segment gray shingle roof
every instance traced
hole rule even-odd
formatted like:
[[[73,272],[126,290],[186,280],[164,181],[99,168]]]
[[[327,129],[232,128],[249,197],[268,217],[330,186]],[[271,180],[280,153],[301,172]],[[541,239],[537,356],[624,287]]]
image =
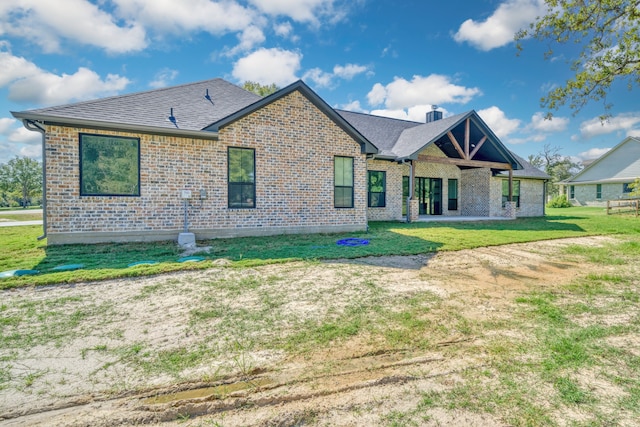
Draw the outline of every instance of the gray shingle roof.
[[[65,105],[13,113],[20,118],[23,113],[45,117],[51,120],[55,118],[94,121],[175,129],[177,127],[169,119],[171,107],[179,129],[192,131],[201,130],[210,124],[223,118],[261,99],[261,97],[219,78],[215,79],[143,92],[111,97]],[[205,98],[208,89],[211,101]]]
[[[541,170],[535,167],[523,158],[519,156],[511,151],[511,153],[518,161],[523,167],[523,169],[513,171],[513,178],[523,178],[542,179],[544,180],[552,178],[550,176]],[[508,173],[503,172],[498,175],[508,177]]]
[[[420,124],[420,125],[403,131],[393,148],[393,152],[396,157],[403,158],[411,156],[415,153],[436,140],[444,134],[452,127],[459,123],[468,113],[463,113],[438,120],[433,122]]]
[[[387,156],[396,157],[393,153],[393,147],[400,136],[405,130],[421,125],[421,123],[359,113],[341,110],[335,110],[340,115],[378,148],[380,156]]]

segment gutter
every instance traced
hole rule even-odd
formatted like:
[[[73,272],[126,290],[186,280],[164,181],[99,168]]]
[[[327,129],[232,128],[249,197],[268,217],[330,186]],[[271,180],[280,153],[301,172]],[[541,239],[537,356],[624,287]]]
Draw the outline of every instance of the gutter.
[[[173,136],[188,136],[196,138],[214,140],[218,139],[218,132],[205,131],[201,130],[188,130],[176,128],[167,128],[155,126],[139,125],[132,124],[114,123],[97,120],[90,120],[51,116],[36,114],[25,112],[10,112],[15,118],[22,119],[23,123],[28,122],[33,123],[36,121],[53,125],[71,125],[84,128],[100,129],[105,130],[126,131],[149,134]],[[29,128],[25,123],[25,127],[30,130],[35,130]]]
[[[41,133],[42,137],[42,197],[43,219],[43,234],[37,238],[38,241],[42,240],[47,237],[47,209],[46,176],[46,153],[45,144],[46,142],[45,129],[40,126],[39,124],[34,121],[23,119],[22,122],[25,128],[30,131],[35,131]]]

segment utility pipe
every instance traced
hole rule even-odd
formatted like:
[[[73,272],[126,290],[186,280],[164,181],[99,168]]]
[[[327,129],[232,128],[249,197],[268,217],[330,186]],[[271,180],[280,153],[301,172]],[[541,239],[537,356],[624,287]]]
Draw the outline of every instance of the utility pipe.
[[[25,128],[31,131],[35,131],[41,133],[42,137],[42,197],[43,219],[43,234],[36,239],[41,240],[47,237],[47,206],[46,202],[47,198],[46,187],[46,151],[45,147],[46,139],[46,130],[34,121],[26,119],[23,119],[22,121]]]

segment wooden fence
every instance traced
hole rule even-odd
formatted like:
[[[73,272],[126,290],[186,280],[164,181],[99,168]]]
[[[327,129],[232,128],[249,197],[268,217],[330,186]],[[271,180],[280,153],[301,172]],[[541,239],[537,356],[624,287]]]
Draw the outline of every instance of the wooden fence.
[[[623,200],[607,200],[607,215],[614,214],[624,214],[628,213],[633,214],[638,218],[640,207],[640,199],[627,199]]]

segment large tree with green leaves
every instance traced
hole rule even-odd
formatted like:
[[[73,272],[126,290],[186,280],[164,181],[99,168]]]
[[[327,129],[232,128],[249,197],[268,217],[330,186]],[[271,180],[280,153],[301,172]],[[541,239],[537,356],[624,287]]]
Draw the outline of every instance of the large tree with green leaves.
[[[523,40],[531,37],[547,43],[549,47],[545,54],[546,60],[554,57],[556,47],[560,45],[579,46],[579,52],[576,57],[571,58],[571,66],[576,75],[560,86],[556,87],[541,99],[541,106],[549,111],[548,118],[556,110],[567,104],[575,114],[591,101],[603,101],[603,118],[607,115],[612,105],[606,99],[613,83],[618,80],[625,81],[630,89],[640,83],[640,0],[543,0],[547,7],[547,13],[537,18],[530,27],[519,32],[516,36],[519,50],[523,48]]]
[[[558,182],[565,180],[576,174],[581,168],[579,164],[572,161],[570,157],[561,155],[559,147],[553,147],[546,143],[543,148],[538,154],[529,156],[528,161],[534,166],[545,171],[552,179],[547,184],[547,193],[550,198],[559,195],[559,187]]]
[[[42,193],[42,165],[37,161],[27,157],[16,157],[5,164],[0,166],[0,189],[4,192],[15,192],[19,194],[20,204],[26,208],[30,203],[32,198],[38,196]]]
[[[245,81],[242,87],[246,90],[254,93],[258,95],[263,97],[275,92],[280,89],[274,82],[268,85],[262,85],[256,82],[250,81]]]

